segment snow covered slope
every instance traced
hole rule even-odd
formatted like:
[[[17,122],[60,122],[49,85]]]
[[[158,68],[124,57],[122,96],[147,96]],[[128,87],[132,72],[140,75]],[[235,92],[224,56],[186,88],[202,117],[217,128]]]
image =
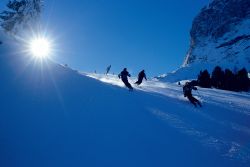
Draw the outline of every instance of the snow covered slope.
[[[108,76],[88,74],[87,76],[70,69],[49,61],[35,61],[20,53],[14,44],[3,43],[0,47],[0,70],[1,74],[0,93],[0,167],[28,167],[83,166],[136,167],[195,166],[209,167],[213,166],[224,167],[247,167],[250,163],[250,107],[249,103],[250,95],[246,93],[242,94],[223,91],[202,89],[196,94],[204,104],[204,108],[195,108],[183,97],[181,87],[156,81],[148,81],[133,92],[129,92],[115,76]]]
[[[204,7],[201,11],[196,17],[193,22],[192,28],[190,32],[191,37],[190,48],[186,56],[184,63],[182,67],[176,71],[167,75],[164,81],[178,81],[179,78],[184,79],[196,78],[200,70],[209,69],[207,70],[211,72],[214,67],[218,65],[225,69],[228,68],[234,71],[240,69],[244,67],[250,70],[250,0],[213,0],[208,6]],[[176,76],[176,79],[173,77]]]

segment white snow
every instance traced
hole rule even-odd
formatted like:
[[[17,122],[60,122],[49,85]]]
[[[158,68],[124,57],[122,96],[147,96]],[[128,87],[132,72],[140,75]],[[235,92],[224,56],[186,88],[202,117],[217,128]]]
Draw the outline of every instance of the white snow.
[[[107,75],[84,73],[78,72],[67,67],[48,61],[36,63],[17,51],[14,45],[8,46],[5,42],[0,48],[0,69],[1,73],[0,92],[0,167],[23,166],[27,167],[58,166],[90,166],[149,167],[181,166],[224,167],[246,167],[250,165],[250,93],[236,93],[220,90],[199,88],[194,94],[203,104],[203,108],[196,108],[183,97],[182,88],[176,84],[163,82],[153,79],[145,82],[139,87],[132,84],[135,88],[133,92],[128,91],[116,75]],[[133,84],[137,79],[133,77],[129,81]]]
[[[156,95],[157,94],[162,95],[167,98],[168,103],[174,100],[177,106],[182,106],[180,110],[173,107],[170,112],[167,108],[163,111],[155,108],[150,108],[151,113],[180,132],[190,137],[204,146],[217,151],[223,156],[233,158],[242,158],[243,161],[247,160],[250,156],[249,148],[247,148],[246,152],[242,153],[242,145],[234,140],[243,140],[240,136],[233,136],[234,133],[244,133],[250,135],[249,121],[244,122],[242,118],[250,116],[250,93],[238,93],[220,90],[199,88],[194,94],[204,105],[202,109],[193,108],[189,103],[186,98],[183,98],[182,87],[176,84],[157,81],[158,80],[151,80],[146,82],[144,82],[140,87],[133,85],[137,90],[139,90]],[[110,84],[125,87],[123,85],[116,75],[86,74],[88,76]],[[190,120],[190,118],[185,118],[188,120],[182,120],[184,119],[182,111],[189,112],[195,115],[198,120]],[[210,129],[209,132],[200,130],[203,126],[216,126],[215,129]],[[231,136],[224,137],[217,132],[219,131],[233,135]],[[208,121],[205,125],[201,125],[201,120]],[[129,82],[134,83],[136,78],[131,78]],[[243,155],[238,155],[239,151]],[[239,139],[232,139],[237,138]]]

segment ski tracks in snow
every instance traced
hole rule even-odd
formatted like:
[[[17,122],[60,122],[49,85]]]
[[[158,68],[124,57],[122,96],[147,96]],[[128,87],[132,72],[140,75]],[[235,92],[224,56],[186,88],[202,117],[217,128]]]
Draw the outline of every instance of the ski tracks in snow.
[[[250,119],[250,106],[249,101],[250,97],[250,93],[238,93],[212,89],[205,89],[199,88],[198,91],[193,91],[194,96],[198,98],[203,104],[204,108],[196,108],[183,96],[182,87],[176,84],[160,82],[156,80],[150,80],[146,82],[143,82],[141,86],[132,85],[136,88],[135,89],[149,93],[154,95],[158,94],[167,98],[174,99],[170,101],[178,106],[182,112],[171,112],[160,109],[149,109],[150,113],[166,123],[171,127],[184,134],[190,137],[197,142],[202,144],[203,146],[217,151],[222,156],[227,158],[240,160],[242,162],[250,163],[250,146],[246,143],[250,141],[250,129],[249,125]],[[117,76],[112,75],[92,74],[87,74],[87,76],[97,79],[103,82],[121,87],[125,85],[119,80]],[[130,82],[132,83],[136,82],[136,78],[130,78]],[[209,128],[210,123],[212,127]],[[212,129],[217,128],[219,129]]]
[[[233,159],[237,159],[246,163],[250,161],[250,152],[249,148],[245,147],[238,143],[234,141],[231,141],[227,139],[223,138],[219,138],[211,135],[206,132],[198,130],[194,127],[187,123],[179,117],[176,115],[171,114],[155,109],[149,109],[152,114],[156,116],[160,119],[164,121],[170,126],[176,129],[180,132],[188,136],[197,142],[201,143],[204,147],[215,150],[222,156],[228,158]]]

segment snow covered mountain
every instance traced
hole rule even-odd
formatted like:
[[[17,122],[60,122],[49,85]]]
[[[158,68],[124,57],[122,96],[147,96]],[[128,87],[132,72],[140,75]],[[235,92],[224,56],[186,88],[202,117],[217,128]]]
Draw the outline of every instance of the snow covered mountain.
[[[224,68],[228,68],[234,71],[240,69],[244,67],[250,70],[250,0],[213,0],[208,6],[204,7],[195,19],[194,19],[191,31],[190,32],[191,37],[190,48],[188,52],[182,67],[176,71],[168,75],[166,80],[171,81],[175,81],[185,79],[196,78],[200,70],[208,69],[210,72],[215,66],[219,65]]]
[[[21,52],[19,45],[9,39],[3,39],[3,43],[0,47],[0,72],[1,76],[0,87],[0,167],[56,167],[80,166],[97,167],[103,166],[116,167],[138,167],[193,166],[212,167],[247,167],[250,163],[250,107],[249,103],[250,95],[246,93],[234,93],[220,90],[200,89],[195,94],[203,103],[204,108],[195,108],[182,96],[182,88],[174,84],[170,84],[152,80],[145,83],[140,87],[136,87],[134,92],[129,92],[117,78],[117,76],[92,74],[83,74],[48,60],[35,60]],[[130,82],[134,81],[133,77]]]

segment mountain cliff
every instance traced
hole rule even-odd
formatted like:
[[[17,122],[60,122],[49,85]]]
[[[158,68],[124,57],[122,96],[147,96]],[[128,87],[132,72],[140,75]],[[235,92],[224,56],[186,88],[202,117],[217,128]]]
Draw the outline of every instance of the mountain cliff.
[[[198,15],[194,19],[190,33],[191,38],[190,43],[190,47],[186,56],[183,64],[181,68],[171,74],[167,75],[170,80],[173,81],[177,79],[185,79],[196,78],[200,70],[208,69],[210,72],[215,66],[219,65],[224,68],[228,68],[234,71],[244,67],[250,70],[250,0],[213,0],[208,6],[204,7]],[[176,75],[175,78],[172,74]]]
[[[223,64],[227,66],[231,66],[242,67],[242,66],[249,67],[250,63],[250,0],[214,0],[211,4],[203,8],[198,16],[194,19],[191,31],[190,30],[191,37],[191,41],[190,48],[183,66],[198,62],[206,63]]]

